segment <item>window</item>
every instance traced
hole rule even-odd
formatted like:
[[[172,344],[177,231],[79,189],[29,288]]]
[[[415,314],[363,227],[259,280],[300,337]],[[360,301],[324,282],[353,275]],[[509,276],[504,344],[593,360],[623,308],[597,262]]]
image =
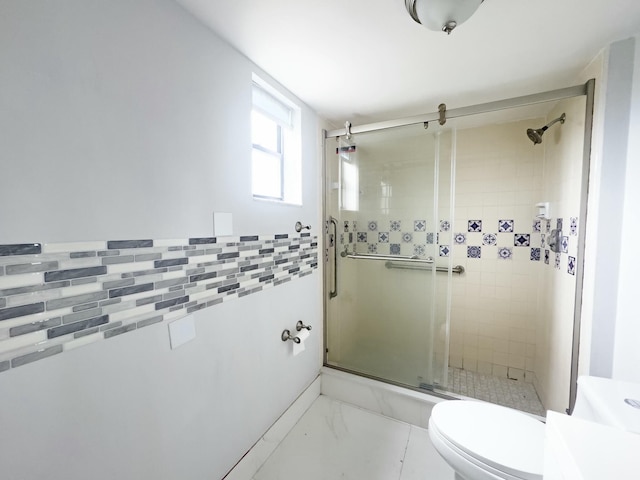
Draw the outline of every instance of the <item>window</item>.
[[[252,172],[253,176],[252,189],[254,196],[280,200],[284,199],[283,187],[284,183],[284,167],[283,126],[255,109],[252,112]]]
[[[254,75],[252,93],[251,134],[252,138],[252,191],[254,198],[297,204],[301,204],[300,128],[300,110],[263,81]]]

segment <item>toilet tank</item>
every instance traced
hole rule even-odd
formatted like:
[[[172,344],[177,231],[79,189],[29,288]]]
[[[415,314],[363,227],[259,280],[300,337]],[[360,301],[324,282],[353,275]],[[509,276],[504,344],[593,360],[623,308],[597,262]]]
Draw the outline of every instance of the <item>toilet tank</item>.
[[[572,416],[614,427],[640,434],[640,384],[596,377],[584,376],[578,378],[578,384],[576,401]]]

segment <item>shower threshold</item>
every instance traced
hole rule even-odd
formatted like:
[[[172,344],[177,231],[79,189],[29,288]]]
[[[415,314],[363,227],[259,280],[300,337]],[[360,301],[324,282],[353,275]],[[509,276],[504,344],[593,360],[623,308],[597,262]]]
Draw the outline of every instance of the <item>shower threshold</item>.
[[[445,399],[474,399],[488,402],[519,410],[542,418],[546,416],[546,412],[535,390],[533,384],[490,375],[486,375],[453,367],[448,367],[448,383],[446,387],[438,386],[422,383],[418,385],[410,385],[390,380],[349,368],[328,364],[324,367],[415,391],[424,393]]]

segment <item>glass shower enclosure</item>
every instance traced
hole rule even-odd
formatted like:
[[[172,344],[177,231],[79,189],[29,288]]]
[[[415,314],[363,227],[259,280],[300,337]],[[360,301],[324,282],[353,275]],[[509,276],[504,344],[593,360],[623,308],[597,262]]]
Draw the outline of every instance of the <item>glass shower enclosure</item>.
[[[456,270],[451,261],[453,198],[455,163],[455,129],[418,124],[325,139],[325,155],[326,263],[325,288],[328,293],[326,304],[326,365],[407,387],[431,390],[447,384],[447,371],[451,278]]]

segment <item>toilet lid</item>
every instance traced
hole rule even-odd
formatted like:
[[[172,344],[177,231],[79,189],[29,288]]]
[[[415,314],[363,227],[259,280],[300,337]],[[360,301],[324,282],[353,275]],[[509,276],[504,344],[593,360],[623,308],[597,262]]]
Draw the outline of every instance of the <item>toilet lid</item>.
[[[452,400],[436,404],[432,411],[431,420],[439,433],[454,445],[469,455],[494,468],[519,478],[541,478],[543,474],[544,430],[544,423],[518,411],[489,403],[461,400]]]

